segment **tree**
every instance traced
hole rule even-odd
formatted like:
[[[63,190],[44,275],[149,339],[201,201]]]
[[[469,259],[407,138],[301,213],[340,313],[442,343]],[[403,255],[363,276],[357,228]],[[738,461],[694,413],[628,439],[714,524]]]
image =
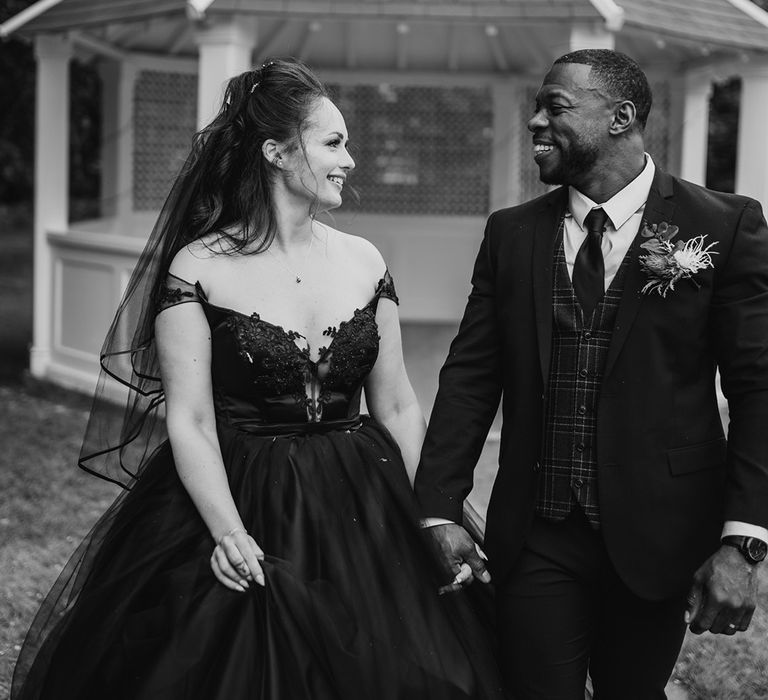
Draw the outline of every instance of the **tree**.
[[[35,62],[33,48],[29,42],[13,36],[0,44],[0,92],[4,106],[0,113],[0,203],[12,204],[31,200],[33,190],[35,83]],[[100,82],[97,71],[92,65],[73,60],[71,64],[70,141],[70,194],[74,201],[73,214],[76,218],[84,201],[94,203],[98,200],[100,180]],[[8,19],[32,4],[33,0],[0,0],[0,22]],[[92,203],[83,213],[94,214],[94,208]]]
[[[12,38],[0,44],[0,92],[4,106],[0,113],[0,203],[13,203],[30,198],[32,190],[32,168],[34,148],[34,83],[35,67],[32,49],[27,43]],[[0,0],[0,21],[5,21],[31,4],[31,0]]]

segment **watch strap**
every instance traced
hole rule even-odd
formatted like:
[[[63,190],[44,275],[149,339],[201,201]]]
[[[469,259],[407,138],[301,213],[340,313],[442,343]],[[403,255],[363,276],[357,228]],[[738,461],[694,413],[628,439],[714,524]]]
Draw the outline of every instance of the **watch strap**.
[[[729,535],[721,539],[721,544],[736,548],[749,563],[756,564],[764,560],[768,551],[768,544],[762,540],[752,537],[740,535]]]

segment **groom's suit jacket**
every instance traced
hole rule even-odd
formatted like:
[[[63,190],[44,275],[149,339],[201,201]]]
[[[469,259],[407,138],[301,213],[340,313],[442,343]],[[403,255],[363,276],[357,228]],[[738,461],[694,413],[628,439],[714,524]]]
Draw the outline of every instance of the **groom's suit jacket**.
[[[747,198],[713,192],[657,171],[644,213],[644,222],[677,224],[681,242],[705,233],[707,245],[714,242],[713,268],[702,270],[691,280],[680,280],[666,296],[641,291],[648,279],[640,264],[640,233],[627,253],[630,259],[599,395],[597,414],[598,491],[603,536],[611,561],[626,584],[641,597],[658,599],[687,590],[694,570],[717,548],[724,520],[735,520],[768,527],[768,230],[758,202]],[[484,547],[495,578],[504,577],[520,550],[534,513],[544,424],[544,394],[549,374],[552,331],[553,254],[558,228],[568,203],[565,186],[528,203],[490,215],[472,276],[472,289],[461,325],[444,365],[416,480],[416,490],[425,516],[444,517],[461,523],[463,501],[471,489],[473,471],[503,392],[499,468],[488,508]],[[729,437],[726,443],[718,409],[715,384],[717,367],[729,406]]]

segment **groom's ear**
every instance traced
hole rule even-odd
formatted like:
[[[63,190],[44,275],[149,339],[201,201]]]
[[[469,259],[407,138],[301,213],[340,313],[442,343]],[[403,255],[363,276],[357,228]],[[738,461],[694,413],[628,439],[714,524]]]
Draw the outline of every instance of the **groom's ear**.
[[[636,121],[637,110],[633,102],[625,100],[616,103],[610,126],[610,133],[613,135],[619,135],[629,132],[634,125]]]

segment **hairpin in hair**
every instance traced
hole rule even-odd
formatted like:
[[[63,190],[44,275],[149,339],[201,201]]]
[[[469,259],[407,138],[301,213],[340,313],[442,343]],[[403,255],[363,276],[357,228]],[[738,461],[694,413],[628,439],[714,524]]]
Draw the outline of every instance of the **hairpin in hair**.
[[[265,63],[264,63],[258,68],[253,71],[257,74],[258,80],[254,82],[250,89],[251,96],[259,86],[263,78],[263,71],[270,66],[274,65],[276,61],[270,61]]]

